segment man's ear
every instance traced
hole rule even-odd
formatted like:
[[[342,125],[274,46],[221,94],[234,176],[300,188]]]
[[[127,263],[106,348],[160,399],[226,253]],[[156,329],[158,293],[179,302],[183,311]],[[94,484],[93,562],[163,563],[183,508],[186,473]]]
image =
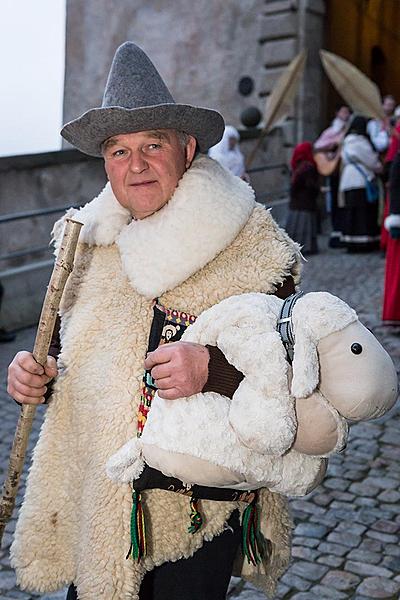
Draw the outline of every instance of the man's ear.
[[[185,161],[186,168],[189,168],[192,162],[195,155],[197,143],[196,139],[192,136],[189,136],[189,140],[185,148],[185,153],[186,163]]]

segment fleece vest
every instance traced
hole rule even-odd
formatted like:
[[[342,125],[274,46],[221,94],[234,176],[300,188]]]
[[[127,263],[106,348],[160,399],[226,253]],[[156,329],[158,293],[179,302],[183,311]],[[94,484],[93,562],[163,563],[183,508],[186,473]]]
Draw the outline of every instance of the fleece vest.
[[[59,358],[59,373],[36,448],[11,553],[19,584],[23,589],[50,592],[74,581],[80,600],[137,600],[141,581],[145,572],[164,562],[191,556],[207,541],[224,531],[227,520],[238,503],[202,501],[203,527],[195,535],[188,533],[188,501],[186,497],[163,490],[149,490],[143,494],[145,515],[148,526],[148,555],[138,564],[125,559],[130,543],[131,488],[129,484],[116,484],[107,477],[105,467],[108,459],[135,434],[143,368],[152,316],[153,292],[158,291],[158,299],[164,306],[197,315],[228,296],[249,292],[273,293],[289,274],[298,279],[298,255],[296,247],[262,206],[253,203],[232,241],[228,237],[203,265],[180,272],[181,254],[169,254],[164,268],[178,273],[177,277],[168,274],[168,284],[157,282],[157,291],[146,279],[145,264],[141,282],[133,282],[124,249],[115,237],[103,244],[87,238],[78,246],[74,270],[68,281],[60,309],[62,351]],[[263,489],[260,494],[261,528],[272,549],[265,563],[256,570],[245,562],[240,566],[243,575],[268,593],[272,593],[289,560],[291,523],[285,498]],[[174,233],[169,224],[167,206],[165,244]],[[161,240],[148,239],[150,257]],[[186,224],[173,218],[176,228]],[[237,184],[229,178],[227,189]],[[229,230],[229,210],[226,216]]]

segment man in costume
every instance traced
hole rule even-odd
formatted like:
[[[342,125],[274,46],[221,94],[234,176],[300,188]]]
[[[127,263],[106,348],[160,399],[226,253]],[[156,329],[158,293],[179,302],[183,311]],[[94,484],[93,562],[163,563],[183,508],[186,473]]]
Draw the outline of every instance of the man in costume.
[[[105,472],[108,459],[134,435],[141,435],[156,387],[161,397],[170,400],[209,390],[231,397],[244,376],[228,363],[219,348],[178,341],[181,335],[200,313],[231,295],[256,292],[286,296],[292,293],[299,274],[298,248],[274,222],[269,212],[255,202],[253,189],[204,154],[221,138],[225,124],[219,112],[176,103],[147,55],[129,41],[118,48],[110,72],[102,104],[64,126],[61,134],[84,153],[104,157],[109,182],[99,196],[72,215],[84,224],[73,269],[60,306],[60,325],[53,338],[52,354],[43,370],[27,351],[18,353],[9,367],[9,394],[20,403],[41,403],[49,396],[46,417],[36,449],[11,552],[20,587],[46,592],[71,585],[68,597],[83,600],[137,600],[217,600],[225,597],[235,557],[240,558],[241,527],[239,517],[250,500],[257,503],[264,542],[263,557],[251,555],[249,560],[238,561],[238,571],[270,595],[289,561],[291,523],[285,498],[265,489],[252,493],[198,486],[195,493],[182,483],[148,467],[133,486],[112,482]],[[63,224],[61,220],[53,229],[57,249]],[[132,514],[140,525],[130,530]]]

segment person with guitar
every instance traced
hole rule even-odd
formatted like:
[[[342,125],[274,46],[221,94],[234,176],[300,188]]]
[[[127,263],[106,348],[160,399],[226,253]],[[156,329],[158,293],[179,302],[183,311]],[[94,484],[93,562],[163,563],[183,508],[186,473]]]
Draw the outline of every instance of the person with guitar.
[[[337,200],[339,180],[339,165],[341,153],[341,146],[348,127],[349,120],[351,116],[351,111],[348,105],[344,104],[338,104],[334,119],[329,127],[323,131],[314,144],[314,160],[317,166],[318,172],[325,177],[326,202],[327,210],[331,216],[332,231],[330,235],[329,246],[333,248],[341,247],[342,223],[343,217],[342,210],[338,205]]]

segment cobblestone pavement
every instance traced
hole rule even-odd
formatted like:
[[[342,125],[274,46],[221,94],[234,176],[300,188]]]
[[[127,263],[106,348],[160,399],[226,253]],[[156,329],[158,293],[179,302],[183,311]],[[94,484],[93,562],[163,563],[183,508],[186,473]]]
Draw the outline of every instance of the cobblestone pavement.
[[[400,487],[400,409],[396,406],[388,415],[377,421],[354,425],[351,430],[348,446],[344,453],[331,458],[327,475],[322,485],[305,498],[292,500],[291,506],[296,526],[293,547],[293,560],[289,569],[282,579],[275,600],[310,600],[387,598],[394,600],[400,598]],[[304,268],[303,290],[327,290],[338,295],[358,310],[361,319],[380,339],[400,370],[400,329],[381,327],[380,316],[384,261],[378,254],[366,255],[348,255],[342,250],[323,250],[320,255],[310,258]],[[6,375],[5,368],[16,349],[32,347],[33,332],[30,328],[19,333],[14,343],[0,345],[0,402],[2,418],[0,424],[0,477],[3,477],[19,409],[6,395],[3,383]],[[8,552],[16,516],[7,526],[0,561],[0,598],[4,600],[40,598],[50,600],[58,600],[65,597],[65,592],[41,596],[21,592],[15,585],[15,576],[9,565]],[[260,600],[265,597],[253,588],[234,578],[228,595],[230,599],[249,600]],[[30,446],[35,442],[43,412],[40,407]],[[21,487],[21,494],[24,489],[25,475]],[[321,246],[326,246],[326,240],[322,239]]]

